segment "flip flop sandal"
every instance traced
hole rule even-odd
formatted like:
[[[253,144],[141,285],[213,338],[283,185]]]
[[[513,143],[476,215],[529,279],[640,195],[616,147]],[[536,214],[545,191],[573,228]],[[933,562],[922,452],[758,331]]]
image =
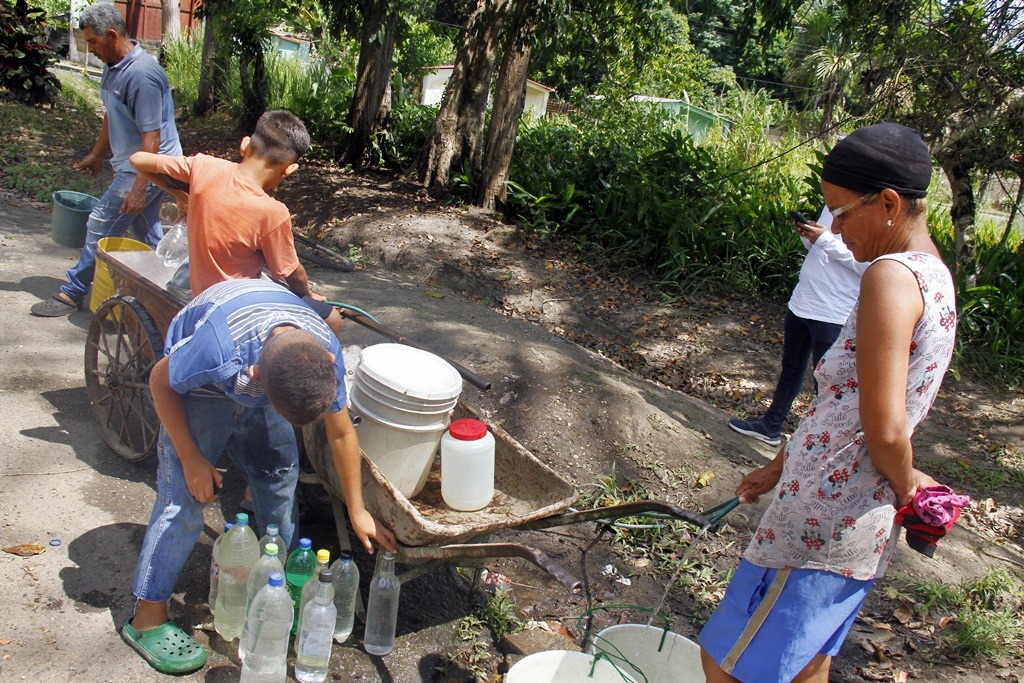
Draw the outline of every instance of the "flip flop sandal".
[[[202,668],[207,663],[208,653],[186,633],[171,620],[154,629],[139,631],[131,626],[129,619],[121,629],[122,639],[141,655],[154,669],[164,674],[180,675],[192,673]]]
[[[44,317],[58,317],[68,315],[81,309],[82,303],[69,303],[55,295],[48,300],[37,303],[30,308],[33,315]]]

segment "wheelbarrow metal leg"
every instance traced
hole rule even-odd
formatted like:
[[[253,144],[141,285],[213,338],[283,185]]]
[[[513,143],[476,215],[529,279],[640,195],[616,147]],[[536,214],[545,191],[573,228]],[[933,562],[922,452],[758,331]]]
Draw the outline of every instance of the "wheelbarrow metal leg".
[[[459,559],[482,559],[502,557],[517,557],[528,560],[548,573],[561,583],[571,592],[579,591],[582,585],[579,579],[567,571],[543,552],[533,548],[517,544],[496,543],[492,544],[482,543],[414,547],[399,546],[397,560],[406,563],[415,563],[426,560],[433,570],[435,565],[448,564]]]

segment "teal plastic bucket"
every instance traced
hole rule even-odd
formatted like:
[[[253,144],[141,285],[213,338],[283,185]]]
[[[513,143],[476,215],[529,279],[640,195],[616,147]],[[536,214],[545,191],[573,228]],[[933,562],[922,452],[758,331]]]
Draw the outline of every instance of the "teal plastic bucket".
[[[53,194],[53,210],[51,232],[52,240],[59,245],[69,247],[80,248],[84,245],[87,229],[86,225],[88,217],[94,207],[98,204],[99,200],[91,195],[73,191],[58,191]]]

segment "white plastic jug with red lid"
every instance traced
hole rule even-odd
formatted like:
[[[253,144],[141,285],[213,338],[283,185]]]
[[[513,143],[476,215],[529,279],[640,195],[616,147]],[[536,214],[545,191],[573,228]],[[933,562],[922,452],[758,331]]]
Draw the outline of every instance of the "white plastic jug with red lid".
[[[453,509],[463,511],[479,510],[489,505],[494,495],[494,469],[495,439],[483,422],[473,419],[461,419],[453,422],[441,438],[441,491],[444,502]]]

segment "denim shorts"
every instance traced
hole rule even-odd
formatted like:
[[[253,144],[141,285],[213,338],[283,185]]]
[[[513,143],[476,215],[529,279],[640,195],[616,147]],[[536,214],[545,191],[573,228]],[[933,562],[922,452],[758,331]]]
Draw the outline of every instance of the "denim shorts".
[[[698,640],[705,651],[728,673],[743,683],[790,682],[818,653],[833,656],[838,653],[874,581],[853,580],[827,571],[800,569],[765,569],[742,559],[722,601],[701,632]]]

